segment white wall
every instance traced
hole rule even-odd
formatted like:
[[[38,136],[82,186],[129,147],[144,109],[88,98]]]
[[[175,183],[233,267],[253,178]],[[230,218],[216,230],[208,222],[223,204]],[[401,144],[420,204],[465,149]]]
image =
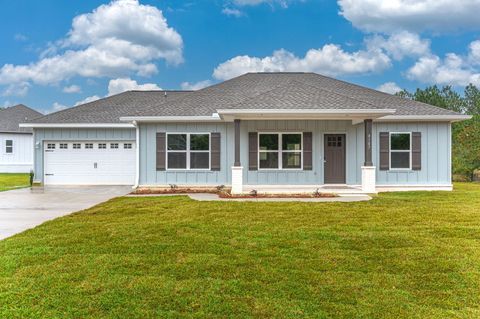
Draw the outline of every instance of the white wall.
[[[8,133],[0,133],[0,173],[29,173],[33,168],[33,138],[32,134]],[[6,140],[13,140],[13,153],[9,154],[6,153]]]

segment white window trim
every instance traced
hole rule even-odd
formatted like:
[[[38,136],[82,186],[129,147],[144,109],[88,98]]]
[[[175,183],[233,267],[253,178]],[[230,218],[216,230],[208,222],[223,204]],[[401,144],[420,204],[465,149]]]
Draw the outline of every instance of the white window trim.
[[[392,171],[411,171],[412,169],[412,132],[389,132],[389,170]],[[392,146],[391,139],[392,134],[408,134],[410,139],[410,143],[409,141],[410,146],[409,150],[392,150]],[[392,151],[395,152],[399,153],[404,152],[408,152],[409,154],[409,167],[407,168],[392,168],[392,164],[391,157]]]
[[[4,142],[5,140],[4,150],[4,154],[8,156],[14,155],[14,140],[12,139],[5,139]],[[12,143],[12,145],[11,146],[7,146],[7,141],[11,141]],[[7,152],[7,147],[11,147],[11,153]]]
[[[294,132],[286,131],[284,132],[259,132],[257,138],[257,156],[258,170],[265,171],[277,171],[281,170],[286,171],[302,171],[303,169],[304,146],[303,145],[303,132]],[[279,135],[279,145],[278,150],[260,150],[260,135],[267,135],[269,134],[274,134]],[[291,134],[299,134],[301,137],[301,150],[282,150],[283,144],[283,135],[288,135]],[[275,153],[276,151],[278,154],[278,160],[279,168],[260,168],[260,153]],[[290,153],[301,153],[301,162],[300,168],[283,168],[283,152]]]
[[[167,171],[211,171],[211,132],[167,132],[165,140],[165,152],[166,160],[165,158],[166,168]],[[190,150],[190,135],[209,135],[209,146],[208,150],[197,151],[199,150]],[[187,135],[187,139],[186,150],[168,150],[168,135]],[[175,153],[186,153],[186,168],[168,168],[168,154],[172,152]],[[191,160],[190,162],[191,153],[208,153],[208,168],[190,168]]]

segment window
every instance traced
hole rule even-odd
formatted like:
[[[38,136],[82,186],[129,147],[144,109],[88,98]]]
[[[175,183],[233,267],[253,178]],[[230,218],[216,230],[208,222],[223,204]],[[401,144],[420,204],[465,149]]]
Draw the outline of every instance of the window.
[[[407,170],[411,169],[411,133],[390,133],[390,168],[392,169]]]
[[[60,149],[68,149],[68,144],[66,143],[60,143],[59,146]]]
[[[13,154],[13,140],[6,140],[5,143],[5,153],[9,154]]]
[[[98,149],[106,149],[106,143],[99,143],[98,145]]]
[[[85,149],[93,149],[93,143],[86,143],[85,145]]]
[[[302,169],[302,133],[259,133],[259,169]]]
[[[132,144],[130,143],[124,143],[124,149],[132,149]]]
[[[81,144],[79,143],[73,143],[73,149],[81,149]]]
[[[167,134],[167,169],[210,169],[210,134],[195,134],[185,133],[183,134]]]
[[[110,146],[111,149],[118,149],[119,148],[119,144],[117,143],[111,143]]]
[[[55,149],[56,148],[56,144],[52,143],[47,143],[47,149]]]

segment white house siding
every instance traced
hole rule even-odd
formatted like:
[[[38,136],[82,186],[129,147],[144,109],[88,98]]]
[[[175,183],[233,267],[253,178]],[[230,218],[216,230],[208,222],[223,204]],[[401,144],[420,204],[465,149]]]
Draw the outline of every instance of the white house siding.
[[[29,173],[33,168],[33,139],[32,134],[20,133],[0,133],[0,173]],[[6,140],[13,140],[13,153],[9,154],[6,153]]]

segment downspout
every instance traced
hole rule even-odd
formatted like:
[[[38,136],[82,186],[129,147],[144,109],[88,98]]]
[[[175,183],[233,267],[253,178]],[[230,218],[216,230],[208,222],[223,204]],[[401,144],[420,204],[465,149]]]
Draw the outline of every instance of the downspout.
[[[135,189],[139,186],[140,170],[140,143],[139,145],[140,139],[140,135],[138,123],[135,121],[133,121],[133,125],[135,126],[136,132],[136,144],[135,142],[136,148],[136,168],[135,179],[135,183],[133,187]]]

